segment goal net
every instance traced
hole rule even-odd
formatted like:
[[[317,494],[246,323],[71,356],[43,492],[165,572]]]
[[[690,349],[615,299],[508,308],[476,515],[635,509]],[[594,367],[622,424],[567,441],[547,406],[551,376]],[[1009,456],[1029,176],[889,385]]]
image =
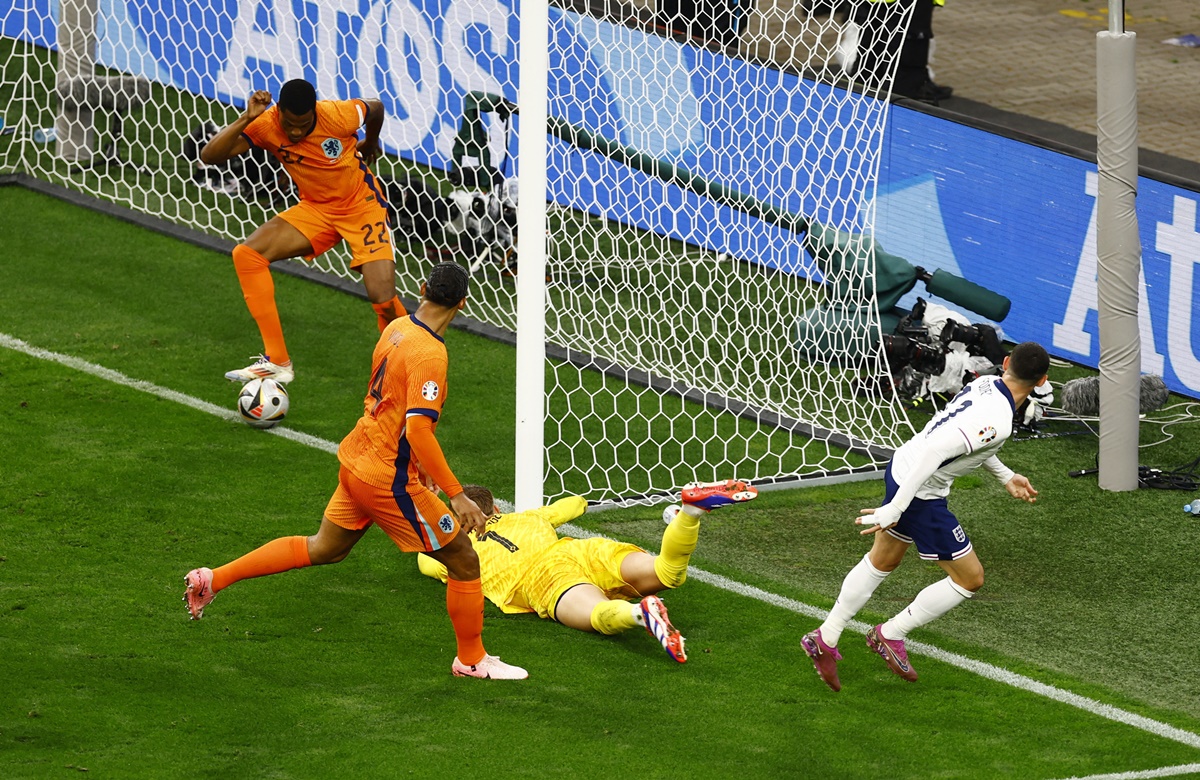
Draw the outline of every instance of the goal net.
[[[749,10],[736,2],[561,0],[549,15],[548,46],[549,151],[546,160],[517,160],[518,20],[513,0],[316,0],[25,0],[0,11],[1,172],[27,175],[224,239],[239,240],[295,199],[289,182],[269,155],[249,155],[216,169],[200,164],[198,150],[215,129],[236,118],[250,92],[307,77],[321,98],[380,97],[387,112],[382,138],[388,155],[375,166],[396,212],[397,287],[411,299],[433,261],[453,258],[472,268],[473,288],[466,315],[504,331],[516,330],[516,278],[520,273],[514,185],[523,167],[546,165],[547,191],[545,498],[575,493],[606,501],[659,501],[687,482],[736,476],[762,484],[875,470],[910,428],[899,406],[871,388],[887,371],[880,345],[872,239],[873,200],[891,80],[910,2],[764,2]],[[347,254],[337,248],[314,262],[326,274],[351,279]]]

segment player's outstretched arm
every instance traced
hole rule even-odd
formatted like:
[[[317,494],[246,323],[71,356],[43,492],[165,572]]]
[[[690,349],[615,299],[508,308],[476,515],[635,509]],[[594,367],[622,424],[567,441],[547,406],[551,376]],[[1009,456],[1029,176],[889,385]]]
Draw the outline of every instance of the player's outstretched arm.
[[[248,100],[246,108],[239,117],[216,134],[200,152],[201,161],[207,164],[219,164],[245,152],[249,149],[250,144],[242,135],[248,125],[264,112],[271,105],[272,97],[270,92],[261,90],[253,93]]]
[[[581,496],[569,496],[558,500],[544,508],[544,516],[555,528],[576,519],[587,512],[587,501]]]
[[[1005,483],[1005,487],[1009,494],[1018,499],[1031,503],[1035,503],[1038,493],[1024,475],[1018,474],[1014,474],[1012,478]]]

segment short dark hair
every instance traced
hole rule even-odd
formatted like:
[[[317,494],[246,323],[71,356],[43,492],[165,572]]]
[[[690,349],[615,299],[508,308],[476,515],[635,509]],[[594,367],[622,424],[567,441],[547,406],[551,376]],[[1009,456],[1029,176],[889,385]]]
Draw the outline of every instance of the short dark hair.
[[[1042,377],[1047,375],[1049,367],[1049,357],[1045,349],[1036,342],[1028,341],[1016,345],[1010,354],[1008,371],[1021,381],[1030,385],[1036,384]]]
[[[480,485],[469,484],[463,486],[463,492],[469,498],[474,501],[483,513],[489,515],[494,514],[496,510],[494,498],[490,490]]]
[[[439,305],[449,307],[457,306],[467,295],[469,283],[469,276],[467,270],[459,264],[454,262],[441,262],[432,269],[426,282],[424,296],[426,300]]]
[[[307,114],[315,109],[316,95],[314,85],[303,79],[294,79],[285,83],[280,90],[278,102],[280,109],[297,116]]]

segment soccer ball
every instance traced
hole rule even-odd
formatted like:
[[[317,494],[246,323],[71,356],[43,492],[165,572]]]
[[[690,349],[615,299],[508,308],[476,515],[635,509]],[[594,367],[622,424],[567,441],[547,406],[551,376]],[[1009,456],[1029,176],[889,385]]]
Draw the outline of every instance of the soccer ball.
[[[237,401],[237,409],[243,420],[253,427],[262,428],[271,428],[285,417],[289,409],[289,399],[285,386],[269,378],[264,379],[254,379],[244,385],[240,391]]]

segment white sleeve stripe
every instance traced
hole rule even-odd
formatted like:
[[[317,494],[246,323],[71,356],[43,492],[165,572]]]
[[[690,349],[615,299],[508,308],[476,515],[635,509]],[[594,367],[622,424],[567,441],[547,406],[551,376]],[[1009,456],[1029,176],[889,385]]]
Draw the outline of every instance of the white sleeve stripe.
[[[358,115],[359,121],[360,128],[365,121],[365,114],[361,103],[356,102],[355,107]]]

